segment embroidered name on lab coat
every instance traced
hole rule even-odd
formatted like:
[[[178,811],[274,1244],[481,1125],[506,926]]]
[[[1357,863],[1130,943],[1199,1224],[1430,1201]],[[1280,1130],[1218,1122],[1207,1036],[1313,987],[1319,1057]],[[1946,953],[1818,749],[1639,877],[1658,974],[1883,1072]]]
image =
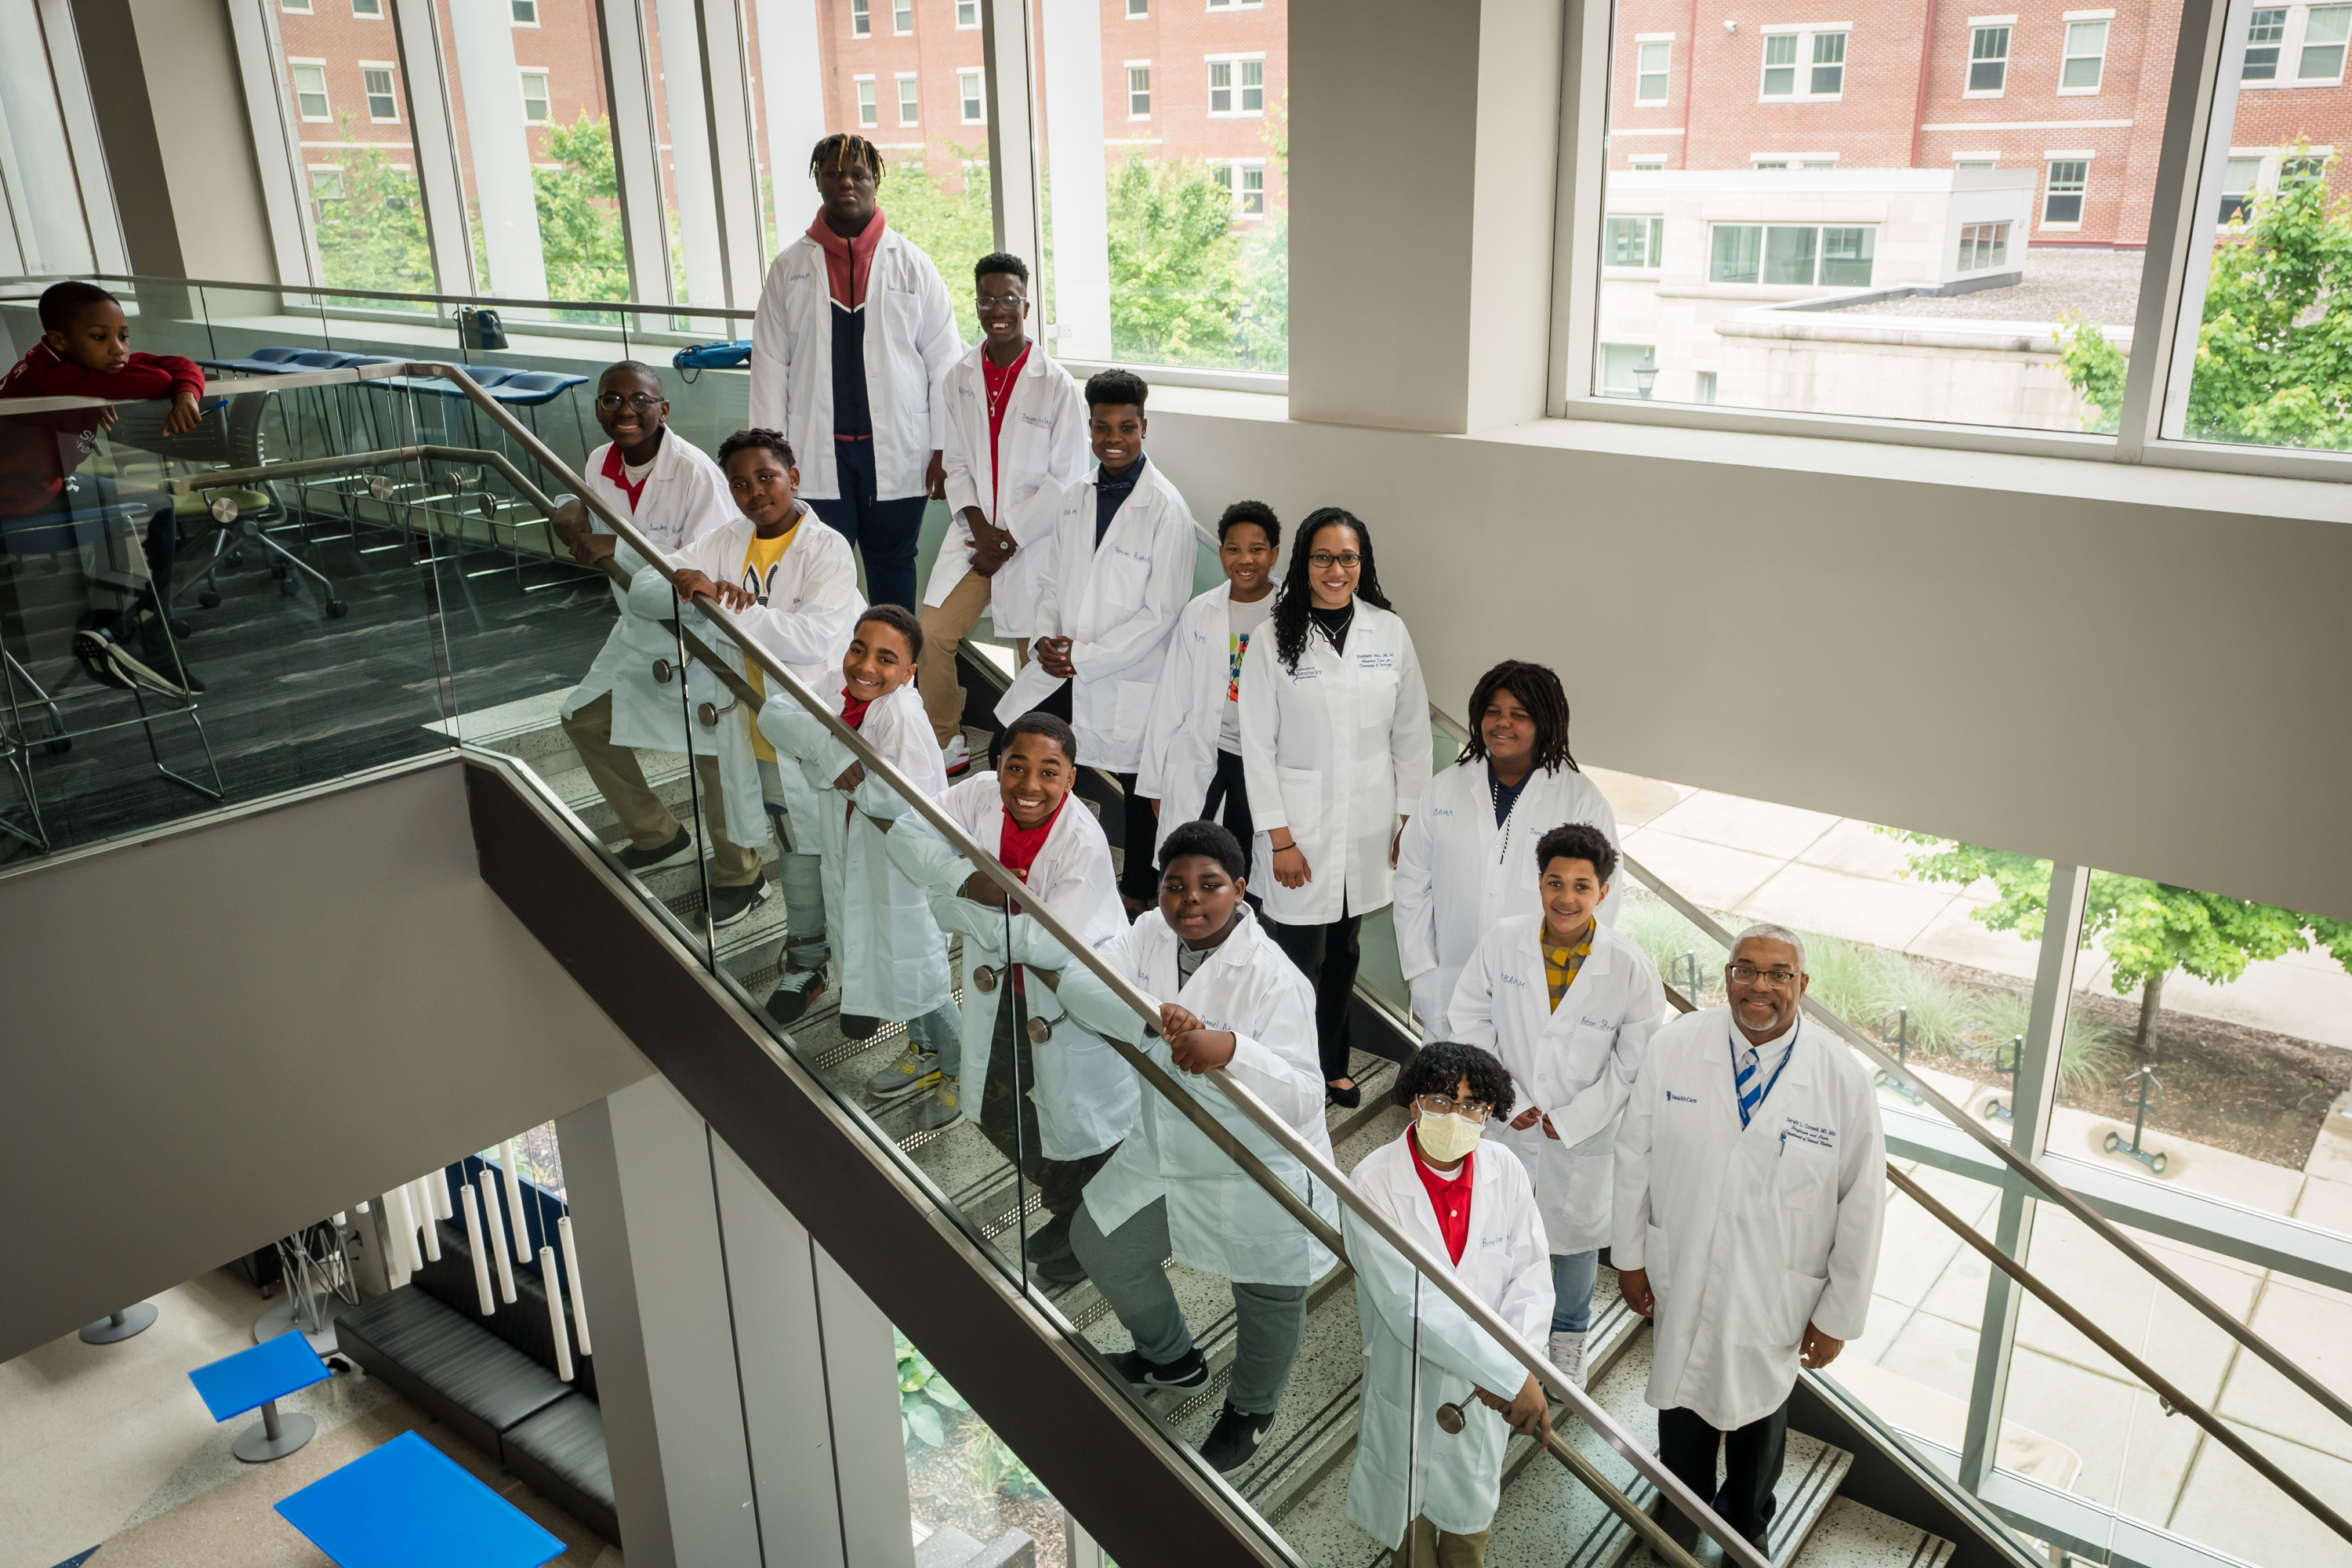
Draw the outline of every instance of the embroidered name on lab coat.
[[[1431,816],[1450,817],[1457,814],[1455,809],[1451,807],[1432,805],[1424,807]]]
[[[1482,1249],[1507,1246],[1511,1240],[1508,1235],[1483,1237],[1480,1243]]]
[[[1583,1026],[1604,1030],[1616,1028],[1616,1020],[1596,1020],[1587,1016],[1583,1016],[1579,1020]]]
[[[1054,422],[1050,417],[1028,413],[1022,413],[1018,416],[1024,424],[1035,427],[1050,428]]]
[[[1669,1089],[1664,1096],[1669,1104],[1678,1102],[1695,1105],[1700,1103],[1696,1097],[1684,1096]]]
[[[1303,666],[1288,672],[1295,683],[1319,679],[1319,669],[1312,666]]]
[[[1498,977],[1503,984],[1526,989],[1527,983],[1521,978],[1507,972],[1501,972]]]
[[[1115,554],[1136,562],[1149,566],[1152,558],[1150,554],[1139,552],[1115,544],[1112,548]]]
[[[1390,668],[1394,667],[1396,656],[1391,652],[1365,651],[1357,655],[1360,668]]]
[[[1837,1136],[1836,1130],[1803,1122],[1791,1116],[1786,1120],[1783,1142],[1797,1142],[1826,1149],[1835,1149]]]

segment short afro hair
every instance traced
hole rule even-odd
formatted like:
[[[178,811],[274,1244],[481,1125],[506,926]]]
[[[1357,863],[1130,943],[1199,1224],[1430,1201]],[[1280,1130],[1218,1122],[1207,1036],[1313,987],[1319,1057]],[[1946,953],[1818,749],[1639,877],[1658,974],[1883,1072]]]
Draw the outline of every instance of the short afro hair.
[[[1517,1101],[1516,1089],[1510,1073],[1494,1054],[1475,1045],[1452,1041],[1434,1041],[1423,1046],[1400,1068],[1393,1094],[1396,1105],[1410,1107],[1416,1099],[1428,1094],[1452,1095],[1465,1079],[1469,1082],[1472,1097],[1486,1103],[1496,1117],[1507,1116]]]
[[[1264,531],[1270,547],[1279,548],[1281,526],[1274,510],[1265,503],[1252,499],[1234,502],[1224,510],[1217,523],[1217,536],[1221,543],[1234,526],[1245,523],[1255,525]]]
[[[1038,735],[1055,742],[1074,766],[1078,760],[1076,737],[1070,724],[1057,716],[1042,710],[1034,710],[1014,720],[1001,731],[993,753],[999,759],[1017,737],[1025,734]]]
[[[1089,408],[1100,405],[1132,405],[1141,409],[1146,405],[1150,387],[1141,376],[1131,371],[1114,368],[1097,373],[1086,383],[1085,396]]]
[[[759,427],[740,430],[725,438],[717,449],[716,459],[722,468],[732,455],[744,450],[764,448],[776,454],[787,468],[797,468],[796,457],[788,440],[779,431]]]
[[[898,632],[907,644],[911,657],[919,660],[924,646],[924,633],[916,616],[901,605],[887,602],[869,605],[858,616],[854,627],[854,633],[868,623],[879,623]]]
[[[1169,835],[1160,852],[1159,868],[1163,876],[1177,859],[1202,855],[1215,860],[1236,883],[1244,880],[1248,867],[1247,858],[1235,837],[1223,826],[1209,820],[1194,820],[1177,826]]]
[[[974,265],[975,284],[991,275],[1010,275],[1018,278],[1025,287],[1030,279],[1030,270],[1026,262],[1017,256],[998,251],[982,257]]]
[[[1597,880],[1604,885],[1611,881],[1619,862],[1618,853],[1601,830],[1588,823],[1571,823],[1556,826],[1542,836],[1536,847],[1538,875],[1556,858],[1585,859],[1592,866]]]
[[[73,280],[56,283],[39,296],[37,310],[39,324],[45,331],[61,331],[67,330],[79,314],[89,306],[102,302],[120,304],[118,297],[93,283]]]

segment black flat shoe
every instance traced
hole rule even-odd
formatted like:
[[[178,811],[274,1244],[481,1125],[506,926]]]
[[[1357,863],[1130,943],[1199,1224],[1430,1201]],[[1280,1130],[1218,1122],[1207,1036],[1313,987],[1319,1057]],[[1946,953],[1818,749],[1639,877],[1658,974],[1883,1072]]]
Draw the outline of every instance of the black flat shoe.
[[[1343,1089],[1333,1084],[1326,1083],[1327,1105],[1346,1109],[1354,1109],[1361,1104],[1361,1086],[1352,1083]]]

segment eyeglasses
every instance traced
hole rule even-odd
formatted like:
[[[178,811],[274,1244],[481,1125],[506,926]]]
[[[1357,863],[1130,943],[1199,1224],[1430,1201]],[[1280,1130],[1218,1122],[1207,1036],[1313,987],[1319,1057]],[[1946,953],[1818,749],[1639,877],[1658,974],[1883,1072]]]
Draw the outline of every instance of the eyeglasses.
[[[1363,558],[1360,554],[1351,552],[1335,554],[1331,552],[1318,551],[1307,556],[1309,565],[1317,570],[1327,570],[1336,565],[1345,569],[1355,569],[1360,566]]]
[[[978,295],[976,299],[976,310],[982,314],[1018,313],[1026,306],[1026,300],[1019,296],[1003,297]]]
[[[1457,1100],[1449,1095],[1432,1093],[1418,1097],[1418,1101],[1423,1109],[1435,1114],[1445,1115],[1457,1114],[1483,1121],[1488,1115],[1491,1108],[1485,1102],[1475,1100]]]
[[[1742,984],[1753,984],[1760,979],[1776,989],[1787,989],[1799,978],[1797,973],[1785,967],[1762,970],[1743,963],[1728,964],[1727,972],[1732,981]]]
[[[625,405],[635,412],[644,413],[666,403],[667,399],[661,395],[642,393],[628,395],[607,393],[598,395],[594,400],[596,407],[608,412],[617,411]]]

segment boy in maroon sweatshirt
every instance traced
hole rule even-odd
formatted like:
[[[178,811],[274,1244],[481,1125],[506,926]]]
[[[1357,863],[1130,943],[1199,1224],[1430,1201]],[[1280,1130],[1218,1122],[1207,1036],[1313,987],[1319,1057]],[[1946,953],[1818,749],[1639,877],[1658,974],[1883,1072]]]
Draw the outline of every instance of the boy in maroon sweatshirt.
[[[95,679],[126,688],[135,679],[175,692],[203,690],[180,663],[165,626],[176,544],[173,500],[158,490],[120,484],[113,477],[73,472],[95,445],[92,437],[115,424],[118,410],[110,407],[0,417],[0,519],[53,516],[63,520],[120,506],[145,509],[144,553],[152,583],[132,605],[130,626],[110,612],[92,612],[75,638],[75,654]],[[164,433],[180,434],[196,426],[205,380],[202,369],[187,358],[131,352],[127,321],[115,296],[91,283],[65,281],[43,292],[37,308],[44,337],[0,379],[0,399],[71,395],[126,401],[170,397]]]

